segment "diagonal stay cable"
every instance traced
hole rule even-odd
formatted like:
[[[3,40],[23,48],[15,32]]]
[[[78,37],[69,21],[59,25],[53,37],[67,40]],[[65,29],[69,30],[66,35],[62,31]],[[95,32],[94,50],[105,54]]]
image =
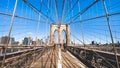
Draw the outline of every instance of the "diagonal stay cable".
[[[68,12],[67,10],[65,17],[67,18],[67,16],[70,17],[68,16],[75,7],[79,1],[80,0],[77,0],[69,10],[68,8]],[[65,18],[65,20],[66,20],[66,19]]]
[[[87,7],[81,11],[77,13],[77,14],[70,18],[70,20],[73,19],[73,21],[77,19],[78,17],[84,13],[90,8],[98,2],[101,0],[95,0],[94,2]]]
[[[98,16],[86,19],[78,21],[72,22],[68,23],[70,24],[73,24],[79,22],[84,22],[97,19],[101,18],[105,18],[107,16],[105,15],[100,15],[102,16]],[[108,16],[110,16],[119,15],[120,13],[120,12],[116,12],[114,13],[108,14]]]
[[[51,18],[47,16],[47,15],[40,11],[30,3],[28,1],[24,0],[21,0],[32,9],[38,14],[40,14],[40,13],[47,18],[49,18],[52,22],[56,22]]]
[[[15,17],[28,20],[35,21],[37,22],[39,20],[31,19],[33,18],[24,17],[16,15],[15,16]],[[12,16],[12,14],[9,14],[4,12],[0,12],[1,15],[10,16]]]

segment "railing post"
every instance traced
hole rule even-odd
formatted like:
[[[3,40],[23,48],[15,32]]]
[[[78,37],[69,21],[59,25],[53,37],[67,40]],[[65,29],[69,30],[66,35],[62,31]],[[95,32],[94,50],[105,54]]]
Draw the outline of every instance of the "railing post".
[[[2,55],[5,51],[5,47],[3,45],[1,48],[1,53]]]
[[[106,14],[106,18],[108,25],[109,30],[112,43],[112,44],[114,51],[115,56],[117,65],[117,68],[119,68],[119,64],[117,54],[117,50],[115,48],[114,41],[112,33],[112,28],[111,30],[110,22],[107,9],[106,6],[106,4],[104,0],[102,0],[103,6],[104,6],[104,10]]]
[[[3,50],[1,47],[0,52],[1,55],[3,51]]]

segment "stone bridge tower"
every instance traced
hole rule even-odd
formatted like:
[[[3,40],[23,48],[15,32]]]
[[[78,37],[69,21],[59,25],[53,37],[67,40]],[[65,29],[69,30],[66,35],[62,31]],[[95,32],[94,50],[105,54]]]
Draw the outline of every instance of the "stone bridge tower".
[[[54,34],[57,29],[58,33],[58,44],[62,44],[62,31],[64,30],[66,34],[66,42],[69,47],[70,43],[70,25],[68,24],[62,25],[64,24],[53,24],[53,22],[50,26],[50,45],[53,45],[54,43]]]

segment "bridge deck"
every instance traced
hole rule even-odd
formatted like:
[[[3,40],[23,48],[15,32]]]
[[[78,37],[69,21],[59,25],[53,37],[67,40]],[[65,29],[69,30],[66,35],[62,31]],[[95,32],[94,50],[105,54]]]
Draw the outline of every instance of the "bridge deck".
[[[41,57],[42,58],[37,59],[37,61],[33,62],[30,67],[31,68],[84,68],[85,66],[85,65],[73,56],[72,55],[72,54],[67,51],[66,52],[62,49],[61,49],[58,47],[56,47],[55,51],[54,49],[49,51],[49,52]]]

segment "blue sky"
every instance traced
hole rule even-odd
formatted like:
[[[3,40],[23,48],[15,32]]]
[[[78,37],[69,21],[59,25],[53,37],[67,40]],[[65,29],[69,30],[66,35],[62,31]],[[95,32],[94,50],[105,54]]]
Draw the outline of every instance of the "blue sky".
[[[82,1],[82,0],[77,1],[81,4],[76,3],[77,0],[65,0],[65,6],[62,15],[62,8],[63,0],[56,0],[58,5],[58,15],[56,9],[56,4],[55,0],[46,0],[42,0],[42,5],[41,12],[42,12],[49,17],[51,17],[54,21],[54,22],[42,15],[41,16],[40,20],[40,24],[38,36],[40,39],[44,37],[45,36],[47,37],[49,34],[50,28],[50,24],[47,24],[50,23],[54,23],[59,24],[57,23],[61,22],[62,16],[63,14],[63,19],[62,24],[65,24],[70,22],[71,18],[79,12],[79,6],[81,11],[96,0],[86,0]],[[79,17],[74,21],[74,24],[73,24],[70,25],[70,30],[72,34],[76,36],[81,40],[83,40],[82,37],[82,33],[83,31],[85,43],[90,43],[92,40],[103,43],[109,43],[111,42],[107,24],[106,18],[101,18],[88,21],[83,22],[81,23],[79,22],[75,23],[77,21],[80,21],[80,17]],[[19,18],[15,18],[11,35],[13,38],[14,36],[16,40],[21,40],[25,37],[31,36],[35,41],[37,29],[38,23],[39,22],[23,19]],[[21,0],[18,0],[18,3],[15,16],[16,15],[29,18],[36,20],[38,20],[38,14],[36,13]],[[83,20],[91,18],[98,16],[105,15],[105,13],[103,7],[102,0],[101,0],[89,9],[83,14],[81,16],[81,20]],[[120,15],[109,16],[110,20],[111,26],[113,33],[113,35],[115,42],[120,41],[120,19]],[[0,14],[0,37],[7,35],[8,35],[9,27],[11,19],[11,17]],[[16,0],[0,0],[0,12],[9,13],[7,14],[12,14],[15,1]],[[105,0],[107,7],[108,13],[110,14],[118,12],[120,12],[120,0]],[[41,5],[40,0],[26,0],[39,10]],[[71,37],[71,41],[74,41],[78,43],[80,42],[72,36]],[[71,6],[72,8],[74,4],[74,9],[70,10]],[[47,9],[47,8],[49,8],[48,12]],[[48,22],[46,25],[47,20],[48,20]],[[79,26],[82,25],[82,28]],[[56,33],[55,36],[57,35]],[[47,2],[49,1],[49,3]],[[63,34],[64,36],[64,33]]]

